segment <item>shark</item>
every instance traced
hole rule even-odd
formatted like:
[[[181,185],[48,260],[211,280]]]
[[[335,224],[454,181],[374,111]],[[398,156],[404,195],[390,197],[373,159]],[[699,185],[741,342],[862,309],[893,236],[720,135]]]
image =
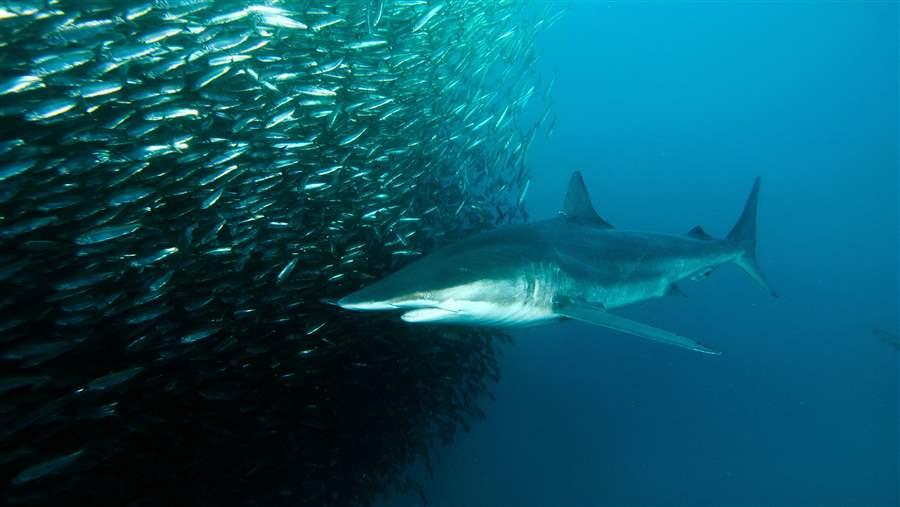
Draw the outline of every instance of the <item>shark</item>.
[[[685,234],[666,234],[623,230],[612,226],[595,211],[580,172],[573,172],[559,217],[493,229],[438,249],[379,280],[336,301],[343,309],[359,311],[402,311],[401,319],[409,323],[453,324],[498,327],[525,327],[567,320],[575,320],[703,353],[718,355],[718,351],[689,338],[612,312],[616,309],[666,295],[683,295],[677,283],[686,279],[704,279],[722,264],[734,264],[775,297],[756,260],[756,228],[760,179],[756,178],[739,219],[725,238],[714,238],[698,225]]]
[[[900,335],[887,329],[881,328],[872,327],[871,329],[874,334],[887,344],[891,346],[896,350],[900,350]]]

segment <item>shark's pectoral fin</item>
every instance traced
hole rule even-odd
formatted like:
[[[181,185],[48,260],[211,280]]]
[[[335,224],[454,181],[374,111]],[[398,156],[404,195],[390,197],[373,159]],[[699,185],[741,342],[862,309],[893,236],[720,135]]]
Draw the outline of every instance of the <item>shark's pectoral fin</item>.
[[[692,340],[664,330],[610,313],[604,309],[601,305],[575,301],[568,301],[557,306],[553,311],[558,315],[580,321],[616,330],[622,332],[703,353],[715,355],[720,355],[720,352],[700,344]]]

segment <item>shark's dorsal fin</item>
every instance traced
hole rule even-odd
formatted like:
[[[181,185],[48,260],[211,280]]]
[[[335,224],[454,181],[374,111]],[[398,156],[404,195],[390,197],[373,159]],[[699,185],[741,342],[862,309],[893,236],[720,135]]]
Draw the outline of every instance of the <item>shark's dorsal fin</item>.
[[[704,240],[710,240],[714,238],[706,232],[700,225],[694,227],[689,231],[688,231],[686,235],[695,239]]]
[[[579,171],[577,171],[572,174],[562,213],[567,220],[571,221],[587,223],[597,226],[607,228],[614,228],[610,224],[601,218],[595,211],[585,187],[583,179]]]

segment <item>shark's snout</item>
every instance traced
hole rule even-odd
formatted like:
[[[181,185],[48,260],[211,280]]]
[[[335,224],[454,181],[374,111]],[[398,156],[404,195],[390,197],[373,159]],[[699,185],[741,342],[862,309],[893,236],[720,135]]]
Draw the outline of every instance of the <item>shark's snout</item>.
[[[378,288],[384,282],[376,282],[375,284],[364,287],[338,300],[336,304],[342,308],[349,310],[362,311],[379,311],[396,309],[390,302],[389,298],[379,292]]]
[[[343,309],[359,311],[371,311],[392,310],[397,308],[396,306],[386,302],[358,300],[351,294],[337,301],[337,305]]]
[[[336,304],[342,308],[349,310],[364,311],[374,311],[393,310],[415,308],[430,308],[438,306],[439,302],[414,297],[387,299],[379,299],[367,297],[365,290],[351,294],[337,301]]]
[[[369,311],[390,310],[395,308],[383,298],[377,297],[372,293],[371,288],[364,288],[347,295],[338,300],[336,304],[342,308],[349,310],[364,311]]]
[[[382,280],[339,299],[336,303],[340,307],[348,310],[363,311],[378,311],[417,308],[425,308],[437,306],[438,302],[425,298],[422,294],[393,291],[391,286]]]

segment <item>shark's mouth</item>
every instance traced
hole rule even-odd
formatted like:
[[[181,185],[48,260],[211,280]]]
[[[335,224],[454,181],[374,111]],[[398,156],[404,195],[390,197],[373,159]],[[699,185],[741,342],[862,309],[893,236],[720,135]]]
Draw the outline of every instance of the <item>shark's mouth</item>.
[[[380,311],[397,309],[397,307],[389,303],[379,302],[357,302],[349,301],[345,298],[337,301],[336,304],[342,308],[349,310],[364,311]]]
[[[498,311],[502,314],[502,308],[494,304],[483,301],[451,299],[440,301],[431,301],[427,304],[420,304],[400,316],[402,320],[409,323],[428,322],[447,322],[489,325],[497,316]]]
[[[459,312],[440,308],[424,308],[420,309],[409,311],[401,315],[401,319],[406,322],[412,323],[423,322],[430,322],[443,320],[457,316]]]
[[[439,306],[438,302],[427,300],[382,301],[355,301],[352,295],[336,302],[337,305],[345,309],[363,311],[375,311],[394,310],[412,308],[427,308]]]

